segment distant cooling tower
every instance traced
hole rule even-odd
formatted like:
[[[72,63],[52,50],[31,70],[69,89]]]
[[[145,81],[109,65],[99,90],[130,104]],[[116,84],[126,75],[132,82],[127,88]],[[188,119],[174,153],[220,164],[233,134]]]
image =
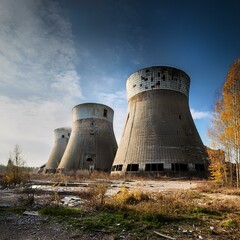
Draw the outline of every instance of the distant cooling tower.
[[[157,173],[161,175],[180,176],[192,175],[203,176],[206,174],[206,158],[205,149],[193,121],[189,108],[188,101],[190,82],[189,76],[184,72],[178,69],[170,67],[159,66],[142,69],[131,75],[126,82],[128,102],[128,112],[124,130],[112,168],[112,173]]]
[[[69,140],[71,132],[71,128],[58,128],[54,130],[55,139],[54,141],[54,145],[48,161],[44,169],[45,169],[45,173],[55,173],[58,166],[60,162],[65,150]]]
[[[71,170],[82,170],[86,169],[90,170],[94,169],[99,170],[110,171],[114,158],[115,154],[117,150],[117,145],[115,137],[113,130],[113,118],[114,112],[110,107],[100,104],[90,103],[86,103],[75,106],[72,111],[73,115],[73,126],[71,136],[68,145],[60,163],[58,169],[59,172],[65,172]]]

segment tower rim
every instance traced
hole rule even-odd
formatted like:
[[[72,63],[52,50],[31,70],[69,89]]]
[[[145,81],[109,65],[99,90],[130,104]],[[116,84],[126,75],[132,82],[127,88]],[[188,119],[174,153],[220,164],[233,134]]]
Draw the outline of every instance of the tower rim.
[[[100,103],[89,102],[85,102],[85,103],[78,104],[73,107],[72,108],[72,112],[73,110],[74,109],[80,107],[82,107],[87,106],[85,107],[89,106],[93,106],[92,107],[97,105],[98,106],[102,106],[103,108],[107,108],[111,110],[113,112],[115,111],[110,107],[104,104]]]
[[[184,71],[177,67],[168,65],[152,65],[152,66],[141,68],[131,73],[128,77],[126,82],[127,82],[129,78],[133,75],[138,72],[146,69],[157,68],[165,68],[174,69],[185,74],[188,78],[189,79],[189,83],[191,83],[191,79],[189,75]]]

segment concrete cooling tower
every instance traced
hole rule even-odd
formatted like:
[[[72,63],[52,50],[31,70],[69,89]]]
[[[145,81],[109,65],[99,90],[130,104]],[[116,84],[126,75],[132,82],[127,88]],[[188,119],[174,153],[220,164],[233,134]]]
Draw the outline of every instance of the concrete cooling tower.
[[[54,130],[54,137],[55,135],[54,145],[51,153],[47,163],[44,169],[44,172],[47,173],[55,173],[58,166],[60,162],[65,150],[69,140],[71,132],[71,128],[58,128]]]
[[[191,115],[188,102],[190,82],[189,76],[184,72],[176,68],[161,66],[140,69],[127,79],[126,88],[127,86],[128,112],[124,130],[112,168],[112,174],[117,173],[121,174],[126,173],[158,173],[159,175],[180,176],[205,176],[207,172],[205,149],[196,128]]]
[[[113,118],[114,112],[110,107],[100,104],[90,103],[86,103],[75,106],[72,111],[73,115],[73,126],[71,136],[67,147],[58,168],[58,172],[64,172],[72,170],[86,170],[84,169],[92,170],[94,169],[99,170],[110,171],[117,149],[117,145],[115,137],[113,130]]]

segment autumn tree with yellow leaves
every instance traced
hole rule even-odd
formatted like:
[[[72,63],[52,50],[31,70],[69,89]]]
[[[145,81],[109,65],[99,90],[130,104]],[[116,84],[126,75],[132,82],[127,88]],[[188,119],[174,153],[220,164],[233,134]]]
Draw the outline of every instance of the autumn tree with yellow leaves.
[[[230,176],[230,183],[234,179],[236,187],[239,188],[240,184],[240,58],[233,63],[228,72],[225,83],[224,83],[221,96],[219,96],[216,102],[215,107],[212,118],[212,123],[209,129],[209,135],[212,140],[212,144],[214,148],[219,148],[223,150],[225,154],[225,161],[230,163],[234,163],[235,168],[234,171],[228,171],[236,176]],[[220,167],[217,164],[215,167],[216,168]],[[211,156],[209,156],[211,163]]]

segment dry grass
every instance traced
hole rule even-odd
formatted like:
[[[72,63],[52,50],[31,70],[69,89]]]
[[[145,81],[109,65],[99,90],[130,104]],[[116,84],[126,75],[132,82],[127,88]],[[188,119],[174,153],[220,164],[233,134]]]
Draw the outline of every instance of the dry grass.
[[[107,189],[108,187],[108,183],[105,181],[101,181],[101,182],[94,184],[91,185],[88,189],[79,191],[78,194],[78,196],[82,199],[87,200],[85,202],[87,206],[93,209],[99,209],[105,206],[106,194]]]
[[[212,182],[207,182],[207,184],[203,184],[198,186],[196,189],[198,191],[204,193],[219,193],[223,194],[230,195],[240,196],[240,189],[235,188],[231,187],[220,187]]]

